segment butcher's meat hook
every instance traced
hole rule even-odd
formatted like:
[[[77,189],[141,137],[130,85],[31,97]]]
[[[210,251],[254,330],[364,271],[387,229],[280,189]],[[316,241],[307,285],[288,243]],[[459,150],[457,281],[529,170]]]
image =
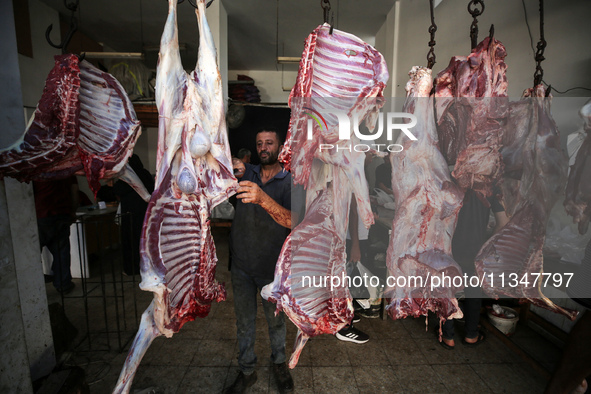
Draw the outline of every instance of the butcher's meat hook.
[[[72,37],[77,30],[77,24],[76,20],[74,16],[78,6],[80,0],[77,0],[73,3],[68,3],[64,0],[64,5],[67,9],[71,11],[70,24],[70,28],[63,40],[58,44],[53,43],[50,37],[51,32],[54,24],[50,24],[46,30],[45,36],[47,41],[49,45],[57,49],[62,49],[62,54],[67,53],[67,47]]]

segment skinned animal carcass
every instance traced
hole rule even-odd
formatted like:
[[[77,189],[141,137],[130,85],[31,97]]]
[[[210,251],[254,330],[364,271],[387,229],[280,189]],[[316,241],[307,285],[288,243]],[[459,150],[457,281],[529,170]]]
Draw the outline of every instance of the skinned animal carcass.
[[[261,296],[277,304],[277,310],[285,313],[299,329],[289,365],[293,369],[308,338],[325,333],[333,334],[350,322],[353,316],[351,297],[345,280],[339,280],[338,285],[314,286],[306,285],[304,278],[342,278],[346,273],[345,241],[352,193],[355,194],[359,215],[366,226],[372,225],[373,220],[364,168],[365,154],[343,146],[360,142],[353,131],[364,118],[370,129],[374,128],[379,108],[383,105],[382,93],[388,78],[387,66],[382,55],[372,47],[353,35],[331,28],[327,23],[316,28],[307,39],[295,85],[290,94],[291,119],[287,139],[279,158],[291,172],[295,184],[303,185],[307,189],[306,201],[307,209],[302,222],[295,227],[285,241],[275,271],[274,281],[262,289]],[[349,139],[341,140],[337,112],[354,120],[343,131]],[[310,125],[311,136],[308,135],[308,120],[313,115],[319,115],[323,121]],[[320,149],[331,146],[336,149]]]
[[[529,93],[531,97],[531,112],[528,132],[522,148],[522,174],[517,195],[517,203],[513,214],[508,223],[491,237],[482,247],[476,258],[476,273],[483,279],[482,288],[490,296],[496,298],[503,296],[526,300],[536,305],[564,315],[573,320],[578,312],[557,306],[543,294],[542,287],[545,282],[543,275],[543,249],[547,224],[551,209],[559,198],[565,185],[568,160],[561,148],[559,133],[550,111],[551,97],[545,98],[545,89],[543,85],[539,85]]]
[[[401,152],[391,155],[392,171],[392,188],[396,205],[389,247],[387,253],[388,278],[408,278],[404,283],[389,283],[384,295],[391,300],[386,310],[393,319],[427,316],[429,311],[436,313],[440,321],[463,317],[455,296],[464,286],[446,285],[443,277],[454,278],[462,275],[462,270],[453,259],[451,251],[452,239],[464,193],[451,179],[446,161],[438,148],[438,138],[434,119],[431,69],[415,66],[409,73],[410,79],[406,86],[407,98],[402,111],[416,115],[417,123],[413,128],[414,142],[402,133],[396,143],[405,147]]]
[[[80,61],[75,54],[55,55],[55,65],[47,77],[43,93],[34,115],[21,138],[12,145],[0,151],[0,177],[9,176],[21,181],[63,179],[73,175],[86,175],[90,187],[96,195],[100,187],[99,179],[118,177],[130,184],[145,201],[151,197],[127,162],[141,131],[133,106],[119,82],[111,75],[101,71],[86,61]]]
[[[211,235],[209,217],[213,208],[236,192],[237,183],[233,173],[226,129],[221,81],[216,61],[216,50],[205,14],[205,0],[199,0],[195,11],[199,27],[199,54],[195,70],[189,75],[183,70],[178,46],[177,15],[177,0],[169,0],[168,16],[162,36],[156,82],[156,102],[159,113],[159,128],[156,185],[146,213],[140,247],[141,290],[154,292],[154,299],[142,316],[140,327],[132,345],[114,392],[119,393],[129,392],[134,375],[143,356],[153,340],[160,335],[171,336],[187,322],[208,315],[212,302],[226,300],[225,286],[215,281],[216,258],[214,241]]]

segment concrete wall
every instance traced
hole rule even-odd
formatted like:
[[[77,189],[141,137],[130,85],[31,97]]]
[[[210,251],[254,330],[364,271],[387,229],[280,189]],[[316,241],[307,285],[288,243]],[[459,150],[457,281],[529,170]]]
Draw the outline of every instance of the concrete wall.
[[[56,364],[39,249],[32,186],[7,178],[0,182],[0,240],[0,322],[0,371],[0,392],[32,392],[32,381],[50,373]],[[35,94],[40,94],[35,73],[30,71],[35,69],[35,59],[27,60],[24,71],[19,71],[19,57],[17,53],[12,2],[6,0],[0,4],[1,31],[3,39],[0,45],[4,56],[0,82],[4,89],[0,111],[0,117],[3,127],[0,147],[5,147],[20,137],[24,131],[23,96],[32,101]],[[50,10],[36,0],[31,0],[32,20],[33,38],[39,28],[38,20],[44,23],[57,20],[57,13],[53,12],[54,18],[49,17]],[[38,42],[33,39],[33,55],[44,52],[39,47]],[[48,65],[43,59],[38,65],[45,70],[51,69],[53,62]]]

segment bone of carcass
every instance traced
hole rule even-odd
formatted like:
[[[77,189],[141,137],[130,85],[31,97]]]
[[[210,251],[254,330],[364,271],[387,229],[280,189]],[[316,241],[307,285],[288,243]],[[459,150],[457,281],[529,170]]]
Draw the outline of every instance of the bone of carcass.
[[[177,0],[169,0],[168,16],[161,41],[156,81],[156,102],[159,113],[159,128],[156,185],[146,213],[140,247],[141,289],[154,292],[154,299],[143,315],[140,327],[131,347],[114,393],[128,392],[138,365],[154,338],[161,335],[170,337],[188,321],[207,316],[213,301],[224,301],[226,295],[224,286],[215,281],[215,269],[217,261],[214,242],[210,230],[209,215],[214,207],[236,192],[237,182],[233,175],[225,121],[221,79],[216,62],[216,50],[205,14],[205,0],[199,0],[196,14],[199,27],[199,54],[196,69],[189,76],[183,69],[179,52],[177,26]]]
[[[100,187],[99,179],[121,177],[133,187],[147,201],[150,196],[138,177],[126,163],[141,132],[141,128],[131,103],[118,81],[111,75],[101,71],[86,61],[79,62],[78,57],[72,54],[55,56],[55,65],[49,74],[44,89],[33,118],[21,138],[12,145],[0,152],[0,179],[4,176],[9,176],[21,181],[62,179],[72,175],[86,175],[90,187],[95,194]]]
[[[339,140],[339,124],[335,109],[359,122],[365,119],[371,130],[377,118],[377,112],[384,102],[380,99],[388,77],[387,67],[382,55],[372,47],[353,35],[333,29],[326,23],[313,31],[307,39],[295,85],[290,95],[291,119],[287,138],[280,158],[291,171],[295,183],[304,185],[307,190],[307,210],[303,220],[286,239],[276,266],[274,281],[263,288],[261,296],[277,304],[277,310],[283,310],[298,328],[298,334],[289,363],[290,368],[294,368],[309,337],[325,333],[333,334],[350,322],[353,315],[352,305],[348,288],[344,280],[336,286],[328,288],[305,285],[303,277],[320,279],[338,277],[345,273],[345,242],[351,196],[355,192],[359,213],[366,226],[372,225],[373,220],[363,166],[365,154],[342,146],[359,143],[359,139],[349,130],[351,140]],[[307,139],[307,119],[310,111],[322,114],[326,123],[320,127],[314,123],[312,138]],[[331,144],[340,148],[320,150],[320,144]]]
[[[585,121],[584,129],[587,135],[577,153],[574,165],[571,167],[566,188],[566,198],[564,203],[567,213],[573,217],[574,223],[578,223],[578,229],[581,234],[586,234],[591,216],[591,102],[588,102],[580,111],[580,115]]]
[[[436,101],[440,147],[449,164],[455,164],[453,176],[460,187],[474,190],[482,201],[488,206],[486,198],[492,196],[492,186],[501,178],[503,169],[500,151],[503,132],[509,111],[508,106],[505,56],[506,52],[504,46],[494,38],[487,37],[476,47],[468,57],[455,57],[451,59],[449,66],[438,74],[436,82]]]
[[[401,133],[397,143],[405,147],[401,152],[391,155],[392,171],[392,187],[396,204],[390,242],[387,252],[388,275],[392,278],[417,278],[414,283],[409,282],[401,285],[388,286],[384,295],[391,300],[387,308],[392,319],[402,319],[408,316],[414,317],[425,316],[431,311],[437,314],[441,321],[463,317],[454,294],[464,287],[442,285],[432,289],[428,278],[447,276],[452,277],[462,276],[461,269],[451,256],[451,243],[464,193],[452,182],[446,162],[438,148],[438,140],[433,109],[433,98],[429,97],[432,86],[431,69],[414,66],[409,74],[410,78],[406,86],[407,96],[403,111],[414,114],[418,120],[413,132],[417,140],[413,141]]]
[[[522,150],[523,166],[517,206],[514,214],[506,225],[496,233],[484,244],[476,258],[476,269],[479,277],[483,278],[483,290],[493,297],[505,296],[528,300],[533,304],[563,314],[571,319],[576,318],[577,312],[556,305],[541,292],[542,281],[540,277],[534,287],[535,274],[543,274],[543,256],[542,252],[545,239],[545,231],[550,211],[562,192],[566,178],[568,160],[560,145],[560,137],[555,123],[550,114],[550,98],[544,98],[544,88],[541,86],[532,91],[532,110],[529,131]],[[500,286],[501,274],[505,279],[504,287]],[[509,278],[518,278],[510,284]]]

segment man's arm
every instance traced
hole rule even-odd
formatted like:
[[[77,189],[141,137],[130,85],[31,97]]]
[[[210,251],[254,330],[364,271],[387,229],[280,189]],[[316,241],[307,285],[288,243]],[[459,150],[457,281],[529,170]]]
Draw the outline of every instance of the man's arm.
[[[239,188],[237,192],[237,198],[242,200],[243,203],[251,203],[259,205],[272,217],[275,222],[284,227],[291,229],[291,211],[280,205],[261,189],[256,183],[249,181],[241,181],[239,184]]]
[[[509,222],[509,219],[505,211],[499,211],[501,212],[496,212],[494,213],[495,219],[495,226],[493,232],[493,233],[497,233],[503,226]]]

